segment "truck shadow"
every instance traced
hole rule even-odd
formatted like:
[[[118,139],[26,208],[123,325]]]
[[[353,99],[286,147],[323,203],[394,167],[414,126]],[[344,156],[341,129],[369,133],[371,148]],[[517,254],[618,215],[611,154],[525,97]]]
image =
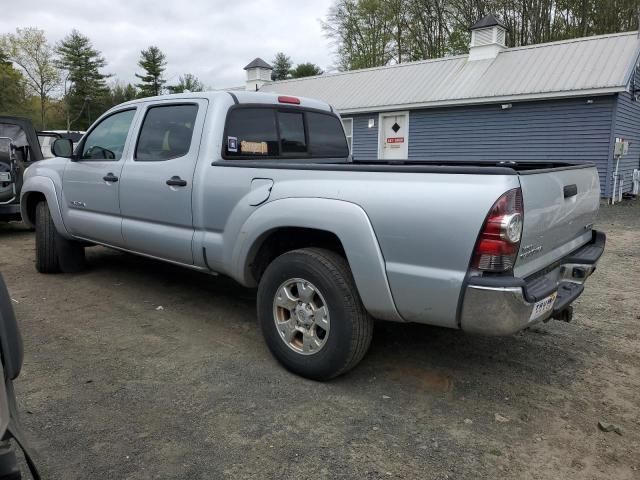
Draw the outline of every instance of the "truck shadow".
[[[575,336],[586,335],[578,328],[556,322],[543,325],[510,337],[484,337],[468,335],[462,331],[415,324],[405,324],[377,321],[372,346],[364,361],[351,373],[334,381],[335,385],[353,388],[353,383],[365,385],[375,378],[384,380],[407,392],[441,394],[471,395],[474,390],[498,391],[501,386],[519,381],[561,389],[574,381],[578,372],[584,369]],[[151,259],[112,251],[101,248],[87,249],[91,275],[111,276],[115,282],[121,280],[129,284],[144,285],[146,289],[165,299],[166,305],[176,304],[192,306],[197,313],[216,312],[218,317],[233,318],[233,322],[248,325],[255,324],[255,291],[241,286],[231,279],[223,276],[212,276]],[[273,368],[279,368],[262,342],[258,329],[248,328],[241,331],[253,343],[263,345],[262,352],[265,362],[272,362]],[[206,324],[212,329],[229,329],[228,322],[212,320]],[[598,348],[589,341],[590,349]]]
[[[23,236],[33,235],[33,231],[26,226],[22,221],[18,220],[13,220],[7,221],[0,219],[0,238],[14,237]]]

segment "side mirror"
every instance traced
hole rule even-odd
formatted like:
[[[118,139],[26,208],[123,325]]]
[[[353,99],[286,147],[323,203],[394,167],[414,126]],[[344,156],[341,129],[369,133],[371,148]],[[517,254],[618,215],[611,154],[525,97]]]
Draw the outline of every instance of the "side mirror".
[[[69,139],[61,138],[57,138],[54,142],[51,148],[52,153],[57,157],[69,158],[73,158],[73,142]]]

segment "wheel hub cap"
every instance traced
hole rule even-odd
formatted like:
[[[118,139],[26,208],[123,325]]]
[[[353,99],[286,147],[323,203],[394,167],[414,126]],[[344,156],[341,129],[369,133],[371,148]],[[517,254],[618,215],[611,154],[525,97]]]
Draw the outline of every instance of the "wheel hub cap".
[[[324,298],[315,285],[303,279],[296,278],[285,281],[276,291],[273,305],[274,321],[281,339],[288,347],[300,354],[308,355],[316,353],[324,347],[328,337],[330,325],[328,309]]]

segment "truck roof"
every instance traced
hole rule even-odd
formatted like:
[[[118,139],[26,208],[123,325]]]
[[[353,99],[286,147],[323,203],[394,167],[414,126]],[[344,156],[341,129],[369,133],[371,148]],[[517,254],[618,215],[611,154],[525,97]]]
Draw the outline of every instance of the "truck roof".
[[[132,105],[153,101],[177,100],[204,99],[213,101],[217,98],[224,97],[231,97],[240,104],[272,104],[276,105],[282,103],[279,98],[284,96],[275,93],[257,92],[234,90],[216,90],[218,91],[195,92],[172,94],[141,98],[123,103],[117,106]],[[332,106],[325,102],[318,100],[305,97],[294,97],[300,100],[300,106],[310,108],[328,111],[335,111]]]

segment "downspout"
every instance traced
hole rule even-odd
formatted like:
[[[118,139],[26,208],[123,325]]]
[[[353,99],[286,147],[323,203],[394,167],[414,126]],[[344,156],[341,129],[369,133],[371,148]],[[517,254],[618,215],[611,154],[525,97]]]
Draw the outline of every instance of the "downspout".
[[[607,171],[605,179],[604,193],[605,199],[607,197],[613,176],[613,156],[616,134],[616,129],[617,113],[619,98],[619,93],[613,96],[614,99],[611,122],[610,139],[608,148],[607,165]],[[613,199],[613,192],[611,192],[609,198]]]

